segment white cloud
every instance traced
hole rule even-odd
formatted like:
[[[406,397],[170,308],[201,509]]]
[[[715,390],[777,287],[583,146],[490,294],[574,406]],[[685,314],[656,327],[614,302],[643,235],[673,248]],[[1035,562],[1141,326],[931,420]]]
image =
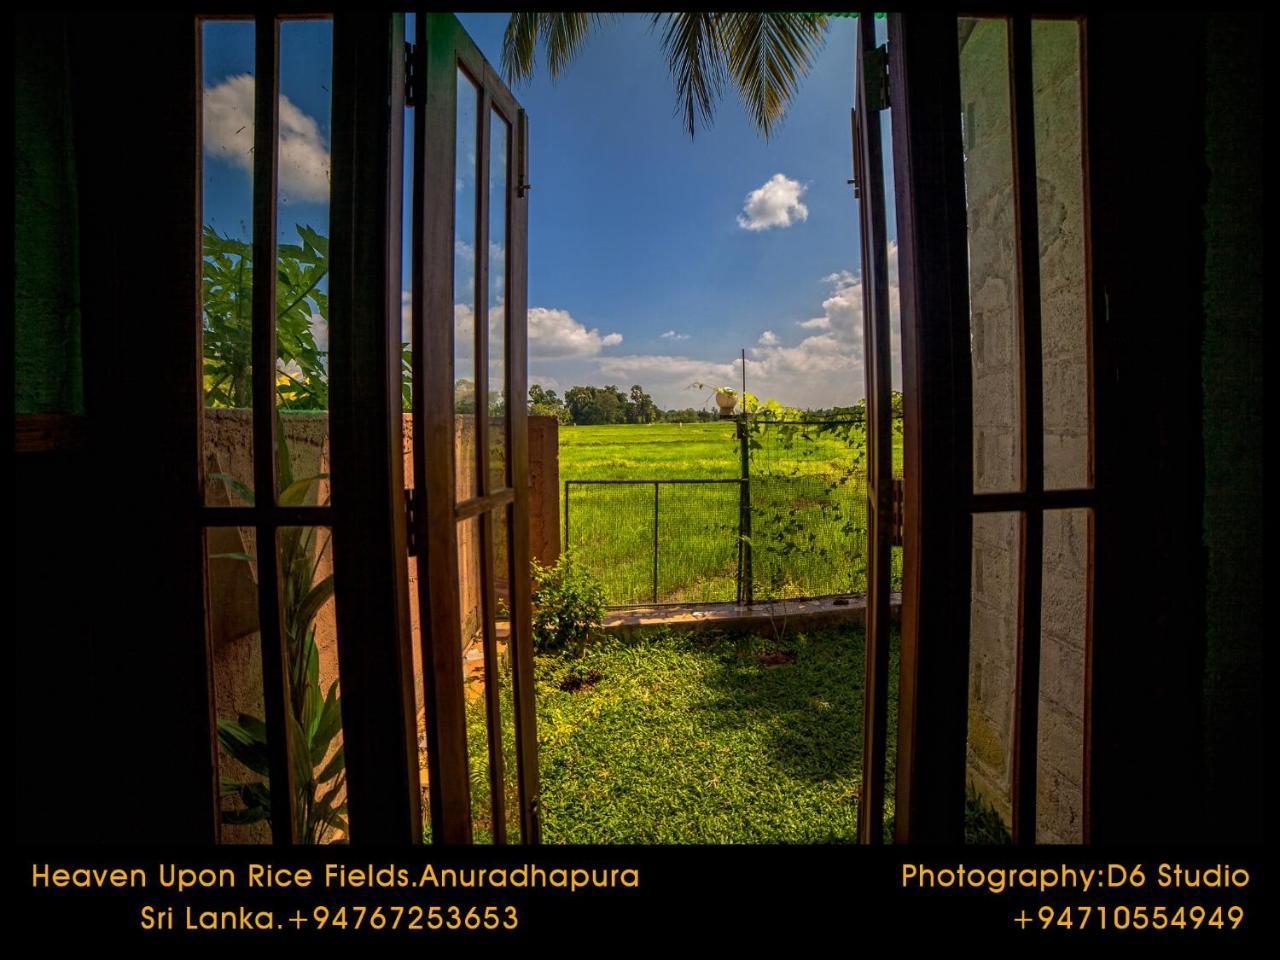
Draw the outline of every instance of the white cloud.
[[[279,129],[280,137],[278,183],[281,201],[326,201],[329,197],[330,155],[315,119],[301,110],[282,94],[279,99]],[[228,78],[218,85],[205,89],[203,106],[204,148],[212,156],[218,157],[252,174],[254,134],[254,77],[246,73]]]
[[[614,346],[622,342],[622,334],[615,332],[601,335],[596,328],[588,329],[566,310],[540,307],[533,307],[528,310],[528,324],[529,346],[531,355],[543,357],[574,357],[593,356],[600,353],[603,348]]]
[[[327,352],[329,348],[329,329],[328,322],[319,314],[312,314],[310,326],[313,337],[319,350]]]
[[[766,330],[748,353],[746,364],[747,389],[758,396],[775,398],[787,405],[802,407],[825,407],[851,404],[865,395],[862,291],[861,278],[847,270],[822,278],[827,288],[821,302],[821,314],[792,325],[803,331],[796,343],[786,343],[776,329]],[[575,371],[573,383],[641,383],[662,407],[704,406],[708,391],[691,390],[688,385],[697,380],[711,385],[740,383],[742,371],[738,360],[723,363],[678,355],[615,355],[595,359],[590,370]],[[892,377],[895,387],[900,385],[900,345],[896,247],[889,247],[889,293]]]
[[[809,209],[800,199],[807,190],[806,186],[777,172],[764,184],[746,196],[743,211],[737,218],[738,226],[751,231],[760,231],[776,227],[787,227],[807,219]]]
[[[672,330],[668,330],[660,335],[660,339],[675,341],[681,341],[690,339],[690,335]]]

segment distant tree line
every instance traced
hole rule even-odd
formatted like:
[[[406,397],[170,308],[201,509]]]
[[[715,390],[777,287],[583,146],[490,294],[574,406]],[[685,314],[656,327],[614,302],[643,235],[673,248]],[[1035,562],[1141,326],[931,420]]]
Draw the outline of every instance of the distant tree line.
[[[627,394],[616,386],[573,386],[566,391],[563,399],[555,391],[536,384],[529,388],[528,411],[530,415],[554,416],[565,425],[639,424],[662,422],[692,422],[717,420],[717,413],[706,408],[660,409],[649,394],[639,385],[633,385]],[[858,401],[855,405],[787,412],[792,415],[806,419],[861,420],[865,413],[865,401]],[[891,406],[893,416],[898,419],[902,414],[902,394],[894,390]]]

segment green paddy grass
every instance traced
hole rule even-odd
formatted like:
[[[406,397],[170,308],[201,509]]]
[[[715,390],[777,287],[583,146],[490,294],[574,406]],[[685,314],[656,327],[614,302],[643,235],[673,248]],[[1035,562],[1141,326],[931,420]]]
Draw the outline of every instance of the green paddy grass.
[[[734,422],[561,427],[560,464],[562,524],[567,511],[568,544],[603,583],[609,604],[732,601],[738,599],[739,487],[735,484],[647,484],[573,485],[566,504],[564,480],[733,480],[741,475],[741,451]],[[752,594],[758,599],[829,595],[865,590],[865,493],[861,474],[850,476],[856,450],[842,439],[807,426],[770,427],[751,454]],[[655,591],[655,533],[658,557]]]

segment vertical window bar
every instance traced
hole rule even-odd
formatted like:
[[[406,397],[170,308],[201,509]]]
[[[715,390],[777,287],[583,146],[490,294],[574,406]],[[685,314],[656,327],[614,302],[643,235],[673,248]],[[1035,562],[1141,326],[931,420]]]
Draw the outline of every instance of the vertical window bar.
[[[1021,474],[1026,506],[1021,519],[1021,553],[1013,771],[1013,839],[1018,844],[1034,844],[1036,836],[1036,787],[1043,559],[1043,510],[1041,500],[1044,473],[1043,374],[1041,327],[1040,265],[1030,17],[1018,15],[1011,20],[1010,60],[1013,134],[1013,157],[1019,330],[1021,338],[1020,372],[1022,412]]]
[[[496,619],[496,608],[498,597],[495,580],[494,511],[486,510],[479,515],[480,558],[482,575],[481,595],[486,723],[488,728],[488,748],[490,791],[490,817],[494,844],[507,844],[506,798],[503,748],[504,748],[500,697],[501,691],[500,668],[497,646]],[[506,511],[505,504],[495,509]]]
[[[413,443],[416,517],[419,529],[418,586],[428,752],[429,799],[434,843],[471,843],[472,827],[460,641],[455,628],[460,621],[455,504],[455,435],[453,361],[453,263],[456,151],[457,58],[452,52],[454,20],[438,14],[419,14],[416,19],[417,49],[423,60],[418,82],[424,93],[415,123],[413,225],[413,263],[418,272],[412,289],[413,358]]]
[[[856,162],[860,205],[863,277],[868,465],[868,511],[870,548],[868,562],[868,606],[865,633],[864,728],[862,777],[858,822],[859,842],[873,844],[883,842],[883,827],[889,645],[889,529],[887,521],[891,510],[891,435],[887,414],[890,404],[888,370],[890,364],[887,291],[888,279],[882,145],[879,110],[871,100],[867,74],[868,55],[876,49],[874,14],[865,11],[858,17],[859,37],[857,108],[859,131]]]
[[[531,583],[529,578],[528,483],[527,376],[525,359],[527,348],[526,300],[527,294],[527,204],[528,116],[520,109],[514,126],[515,138],[508,137],[508,151],[519,150],[511,169],[520,171],[519,176],[508,176],[506,189],[508,253],[504,260],[508,326],[505,337],[509,415],[509,477],[514,489],[514,502],[506,514],[511,556],[511,605],[509,651],[513,676],[521,834],[524,843],[540,843],[540,781],[538,773],[531,626]],[[566,534],[568,529],[568,499],[566,491]]]
[[[475,343],[474,347],[476,443],[479,454],[475,465],[479,472],[476,489],[482,496],[490,493],[493,486],[490,471],[489,362],[489,293],[490,143],[492,99],[482,76],[479,83],[480,93],[476,138],[477,143],[475,225],[474,285]],[[496,844],[506,844],[505,787],[503,773],[503,749],[495,609],[497,601],[494,564],[494,526],[492,511],[485,510],[480,516],[478,527],[480,540],[482,633],[484,668],[484,686],[490,785],[490,816],[493,839]]]
[[[480,471],[475,489],[481,497],[491,491],[489,464],[490,456],[490,427],[488,411],[489,387],[488,363],[489,331],[488,311],[489,305],[489,168],[491,95],[480,77],[477,81],[480,94],[477,114],[475,183],[476,187],[474,268],[473,272],[475,405],[477,458],[471,467]],[[489,578],[491,571],[486,569],[484,576]]]
[[[281,619],[280,586],[275,527],[268,519],[269,507],[275,503],[276,487],[275,453],[276,287],[272,266],[275,262],[278,129],[278,23],[273,13],[256,17],[254,162],[253,197],[253,255],[262,281],[253,285],[253,417],[255,506],[258,514],[255,549],[258,567],[259,618],[270,771],[273,841],[279,845],[297,842],[293,779],[289,753],[287,718],[289,713],[287,656]]]
[[[904,412],[905,522],[899,718],[897,736],[895,836],[901,842],[959,842],[963,836],[966,719],[968,690],[972,521],[969,507],[973,489],[973,435],[969,290],[964,165],[959,118],[961,114],[959,59],[955,19],[930,15],[893,13],[889,14],[890,71],[901,299]]]

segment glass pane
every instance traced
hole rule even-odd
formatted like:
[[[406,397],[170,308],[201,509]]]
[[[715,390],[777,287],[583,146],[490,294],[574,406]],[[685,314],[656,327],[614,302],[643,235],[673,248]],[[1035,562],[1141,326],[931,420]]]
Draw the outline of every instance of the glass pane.
[[[206,506],[245,506],[244,491],[253,483],[252,400],[252,158],[254,111],[254,61],[255,29],[252,21],[210,21],[201,24],[203,119],[201,152],[202,262],[203,461]]]
[[[282,591],[280,599],[289,674],[290,722],[296,722],[306,754],[302,762],[311,769],[310,780],[295,784],[299,839],[308,845],[347,841],[346,799],[335,604],[333,595],[331,530],[320,527],[293,527],[279,529],[277,540]]]
[[[330,184],[329,132],[331,107],[332,23],[327,20],[287,20],[279,25],[279,103],[276,298],[278,445],[287,448],[288,458],[277,456],[279,502],[290,505],[328,503],[328,321],[328,239]]]
[[[479,517],[472,517],[457,523],[460,617],[460,641],[462,652],[464,693],[466,701],[467,737],[474,839],[478,843],[490,843],[493,839],[490,797],[489,762],[489,734],[484,693],[485,689],[484,628],[482,599],[481,528]]]
[[[961,102],[967,212],[973,391],[973,437],[974,491],[981,493],[1020,489],[1020,410],[1019,341],[1016,305],[1016,257],[1007,23],[1002,19],[959,19]]]
[[[988,843],[1004,841],[1011,822],[1015,695],[1016,687],[1016,645],[1018,630],[1020,549],[1019,513],[1012,513],[974,514],[972,540],[972,582],[968,711],[966,837],[969,842]]]
[[[1088,509],[1046,511],[1044,517],[1042,634],[1039,691],[1037,774],[1037,842],[1083,843],[1083,780],[1084,752],[1085,654],[1088,608],[1088,584],[1091,518]]]
[[[1032,65],[1035,126],[1041,286],[1044,411],[1044,486],[1049,489],[1086,487],[1090,484],[1088,456],[1089,412],[1087,268],[1085,244],[1085,205],[1082,149],[1082,91],[1079,26],[1074,20],[1032,22]]]
[[[476,441],[476,424],[475,281],[476,253],[479,90],[460,69],[457,76],[454,256],[454,342],[456,495],[459,502],[478,495],[478,451]]]
[[[491,112],[490,124],[488,311],[489,320],[488,351],[490,437],[490,489],[495,490],[508,486],[507,427],[507,372],[505,358],[507,315],[505,299],[507,224],[508,146],[510,141],[508,124],[495,112]]]
[[[206,579],[208,602],[208,624],[215,712],[218,724],[217,762],[221,792],[219,840],[224,843],[270,843],[267,737],[259,722],[265,717],[258,610],[254,528],[217,527],[206,529]]]

